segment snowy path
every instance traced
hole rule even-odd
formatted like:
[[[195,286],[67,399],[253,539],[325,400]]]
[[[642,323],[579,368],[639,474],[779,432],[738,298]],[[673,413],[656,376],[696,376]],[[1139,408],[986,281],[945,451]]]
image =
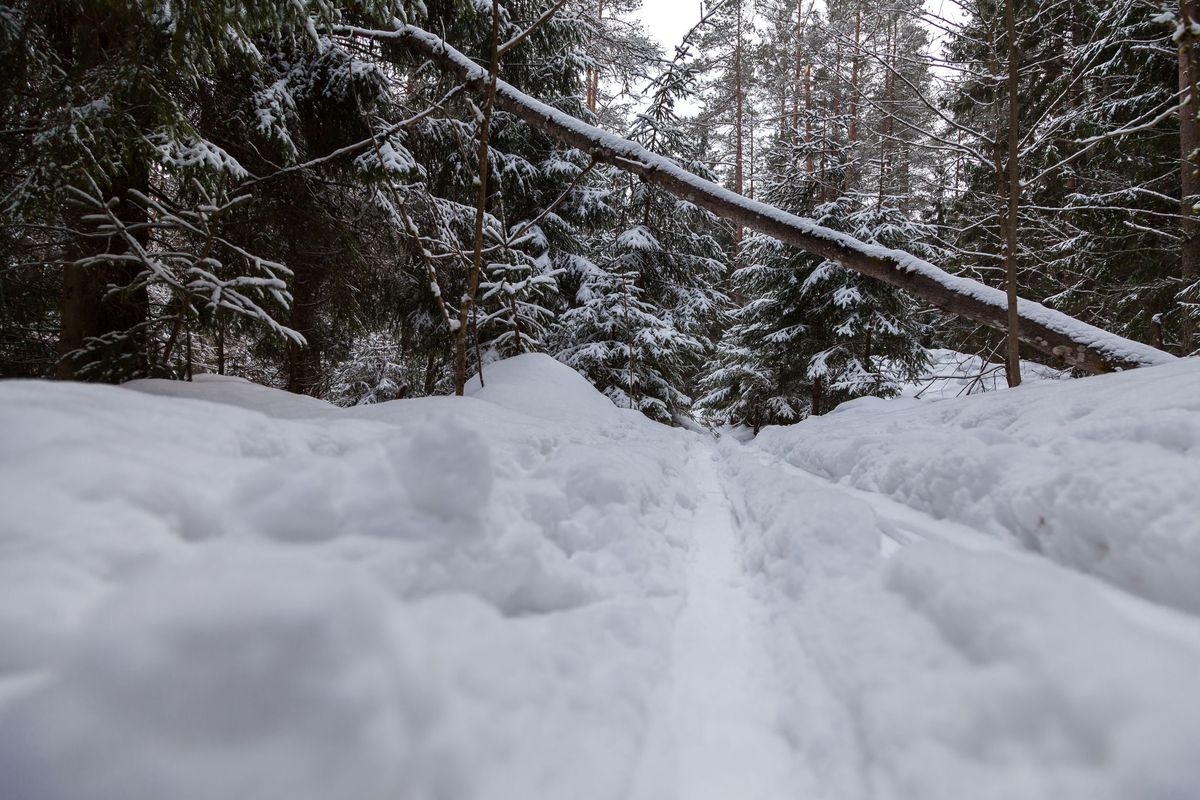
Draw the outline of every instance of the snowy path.
[[[937,518],[885,496],[830,481],[758,449],[701,440],[694,444],[684,471],[700,498],[696,508],[676,521],[672,538],[688,541],[685,600],[673,626],[670,669],[651,719],[629,796],[633,800],[783,800],[798,797],[862,800],[882,796],[953,798],[972,785],[992,785],[978,797],[1124,797],[1121,780],[1141,781],[1144,775],[1110,775],[1096,768],[1091,748],[1101,717],[1086,695],[1112,690],[1169,713],[1169,699],[1180,687],[1140,687],[1128,678],[1171,652],[1181,665],[1200,657],[1200,620],[1154,604],[966,525]],[[1030,767],[1000,769],[985,754],[996,750],[1055,776],[1044,786],[1032,782]],[[1126,638],[1155,651],[1142,664],[1112,649],[1101,668],[1091,660]],[[1098,673],[1077,690],[1084,667]],[[1061,738],[1070,730],[1080,730],[1078,744]]]
[[[633,796],[634,800],[730,800],[771,800],[787,796],[793,756],[774,723],[779,685],[763,646],[769,637],[765,610],[752,595],[741,565],[741,550],[733,511],[716,470],[717,449],[704,440],[693,447],[687,469],[695,481],[700,499],[693,515],[678,521],[690,542],[685,603],[675,623],[671,649],[671,674],[659,713],[652,722]]]

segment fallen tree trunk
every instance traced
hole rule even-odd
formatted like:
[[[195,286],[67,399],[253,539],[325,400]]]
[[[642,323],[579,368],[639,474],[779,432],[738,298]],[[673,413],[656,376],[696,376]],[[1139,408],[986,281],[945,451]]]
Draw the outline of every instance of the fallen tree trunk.
[[[638,175],[648,182],[722,217],[899,288],[944,311],[1007,332],[1007,298],[1004,291],[949,273],[904,251],[870,245],[797,216],[737,194],[693,174],[636,143],[604,131],[530,97],[503,81],[497,81],[494,104],[562,143],[588,153],[593,158]],[[1019,339],[1037,350],[1094,374],[1172,362],[1176,357],[1150,346],[1123,338],[1032,301],[1018,299]],[[469,90],[483,94],[487,87],[487,71],[436,35],[409,24],[390,31],[342,26],[335,33],[400,44],[461,80]]]

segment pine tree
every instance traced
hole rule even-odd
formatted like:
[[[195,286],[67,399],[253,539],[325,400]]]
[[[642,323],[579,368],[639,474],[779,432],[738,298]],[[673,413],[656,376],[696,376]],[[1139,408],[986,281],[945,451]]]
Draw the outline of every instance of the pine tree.
[[[619,233],[610,239],[600,238],[591,244],[597,256],[575,265],[575,306],[564,313],[558,326],[556,356],[581,371],[620,405],[639,409],[653,418],[668,423],[688,413],[703,359],[712,349],[721,311],[728,301],[721,287],[728,267],[726,242],[722,240],[723,224],[712,214],[653,187],[608,170],[609,188],[606,200]],[[630,137],[704,175],[707,171],[698,161],[704,144],[677,111],[677,104],[695,90],[698,68],[689,49],[682,50],[648,86],[650,101],[630,128]]]
[[[744,303],[730,312],[730,327],[720,346],[716,365],[705,378],[701,407],[725,420],[754,427],[791,422],[829,410],[844,400],[868,394],[887,397],[920,372],[925,360],[919,341],[924,329],[914,321],[915,306],[895,289],[762,236],[747,238],[743,266],[734,273],[734,289]],[[882,40],[885,53],[895,53],[909,22],[902,23],[896,10],[871,15],[859,4],[831,4],[828,19],[813,13],[807,23],[828,33],[820,37],[793,39],[800,10],[783,3],[762,20],[769,45],[760,52],[780,63],[787,45],[812,47],[811,52],[792,55],[794,62],[819,64],[819,70],[796,69],[790,120],[772,136],[762,160],[768,169],[762,196],[769,203],[874,244],[933,256],[928,244],[933,232],[909,209],[908,175],[890,163],[889,148],[897,149],[913,134],[895,135],[902,126],[888,115],[904,118],[894,105],[901,93],[886,70],[868,70],[864,29],[889,31]],[[860,111],[863,105],[887,110],[879,119],[871,119]],[[909,130],[919,115],[909,109]],[[786,110],[787,98],[776,101]]]
[[[1178,122],[1171,119],[1177,69],[1176,53],[1155,18],[1155,7],[1144,0],[1106,0],[1100,3],[1068,2],[1045,7],[1017,5],[1015,22],[1021,59],[1017,99],[1022,189],[1018,252],[1020,286],[1030,295],[1095,323],[1147,341],[1170,339],[1187,313],[1176,297],[1181,284],[1179,225],[1173,221],[1180,189]],[[944,135],[963,145],[952,172],[959,174],[946,209],[946,237],[961,271],[983,278],[995,273],[1003,246],[996,186],[1008,158],[998,150],[1007,139],[1008,121],[995,116],[1007,98],[1002,5],[977,1],[961,31],[950,39],[948,58],[969,69],[948,88],[947,105],[959,130]],[[985,132],[987,142],[969,131]]]
[[[58,365],[59,375],[114,380],[151,373],[175,348],[179,329],[199,315],[198,306],[251,315],[297,341],[301,338],[278,320],[280,308],[290,302],[287,266],[249,251],[229,238],[226,223],[237,218],[242,200],[235,192],[249,171],[231,152],[233,140],[224,138],[230,106],[251,118],[255,80],[273,69],[271,53],[314,49],[313,23],[329,24],[343,17],[343,8],[333,0],[308,0],[283,6],[266,0],[234,4],[211,2],[110,4],[97,16],[83,0],[17,2],[4,8],[0,54],[6,81],[0,92],[0,121],[10,133],[0,145],[13,168],[3,177],[3,227],[10,232],[5,261],[61,273],[61,334]],[[405,6],[391,0],[354,3],[355,16],[382,21],[405,15]],[[235,90],[233,97],[211,93],[214,86]]]

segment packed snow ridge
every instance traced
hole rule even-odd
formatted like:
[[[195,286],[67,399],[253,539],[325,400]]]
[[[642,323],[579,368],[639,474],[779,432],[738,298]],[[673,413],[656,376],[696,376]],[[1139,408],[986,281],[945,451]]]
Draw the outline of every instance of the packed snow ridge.
[[[957,398],[951,384],[917,398],[854,401],[826,417],[766,431],[750,442],[660,426],[613,406],[572,371],[543,356],[527,355],[491,366],[470,398],[428,398],[345,410],[226,377],[108,387],[13,380],[0,383],[0,794],[13,800],[458,800],[704,800],[710,798],[1177,800],[1200,797],[1200,374],[1195,361]]]

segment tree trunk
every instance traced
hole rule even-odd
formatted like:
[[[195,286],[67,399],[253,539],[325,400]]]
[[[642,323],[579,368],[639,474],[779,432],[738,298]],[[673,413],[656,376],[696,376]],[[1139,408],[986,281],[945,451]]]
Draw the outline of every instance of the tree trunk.
[[[1020,53],[1016,36],[1015,9],[1016,0],[1006,0],[1006,27],[1008,43],[1008,168],[1005,258],[1007,301],[1007,325],[1005,355],[1005,362],[1008,386],[1013,387],[1020,385],[1020,315],[1018,309],[1017,274],[1018,214],[1021,189],[1019,173],[1019,126],[1020,108],[1019,87]]]
[[[428,396],[433,394],[436,387],[436,380],[437,376],[435,351],[431,350],[428,355],[423,386],[425,395]]]
[[[467,290],[460,307],[455,340],[455,395],[462,396],[465,390],[467,353],[468,325],[474,305],[482,270],[483,230],[488,195],[490,123],[495,102],[499,63],[499,0],[493,0],[489,63],[482,116],[480,123],[478,151],[478,187],[474,234],[474,246]]]
[[[57,377],[71,380],[97,380],[116,383],[146,375],[148,363],[145,325],[149,310],[148,294],[145,285],[132,289],[143,269],[140,263],[116,262],[82,265],[76,261],[106,254],[117,256],[128,252],[129,246],[119,236],[106,239],[82,239],[82,246],[75,251],[76,262],[66,264],[64,272]],[[130,200],[130,190],[148,192],[149,174],[145,161],[134,161],[124,174],[102,190],[101,200],[118,199],[113,211],[123,224],[144,226],[147,219],[145,210]],[[140,226],[132,235],[144,246],[149,240],[149,230]],[[95,226],[79,220],[76,224],[83,231]],[[98,247],[83,252],[93,241]]]
[[[791,133],[790,140],[794,145],[799,141],[800,115],[800,96],[802,92],[803,56],[802,38],[803,34],[803,0],[798,0],[795,30],[794,55],[794,67],[791,118]]]
[[[1180,212],[1182,217],[1181,272],[1184,285],[1192,284],[1200,273],[1200,228],[1195,209],[1200,187],[1197,172],[1197,149],[1200,145],[1200,124],[1197,120],[1197,113],[1200,109],[1197,96],[1197,88],[1200,84],[1200,69],[1196,49],[1197,37],[1191,33],[1191,26],[1199,21],[1196,0],[1180,0],[1180,21],[1184,29],[1178,45],[1178,80],[1181,93],[1180,126],[1181,197]],[[1180,353],[1185,356],[1192,352],[1196,326],[1194,321],[1185,311],[1180,323]]]
[[[226,324],[218,312],[217,323],[216,340],[217,362],[217,374],[223,376],[226,374],[225,330]]]
[[[293,257],[289,260],[294,273],[292,284],[293,299],[288,325],[304,337],[304,345],[288,340],[288,368],[287,391],[298,394],[317,396],[322,379],[321,366],[322,340],[319,315],[321,279],[321,267],[307,264],[296,248],[292,248]]]
[[[65,254],[56,376],[68,380],[93,380],[117,383],[148,374],[147,325],[149,298],[145,285],[134,289],[143,271],[142,264],[102,260],[105,255],[124,256],[131,248],[122,236],[96,236],[97,225],[66,209],[63,218],[64,227],[94,235],[75,235]],[[65,83],[72,84],[108,59],[109,50],[126,36],[119,13],[88,16],[86,4],[51,4],[56,22],[50,34],[50,44],[63,58],[62,64],[75,72],[62,74]],[[149,164],[135,146],[119,163],[108,168],[103,175],[93,172],[99,184],[99,199],[103,202],[116,201],[112,207],[115,217],[126,226],[141,226],[130,233],[143,247],[149,240],[146,209],[131,201],[130,191],[149,192]],[[140,130],[149,129],[149,90],[139,79],[108,100]],[[97,209],[88,209],[84,214],[95,214]]]
[[[899,68],[896,50],[896,33],[894,27],[889,26],[885,47],[885,58],[889,66],[884,77],[883,102],[885,110],[880,145],[879,170],[877,192],[878,207],[883,208],[888,177],[892,171],[888,160],[890,140],[894,133],[894,120],[895,82],[893,70]]]
[[[805,133],[806,155],[806,167],[807,173],[810,178],[814,175],[815,167],[812,146],[812,64],[808,63],[805,69]]]
[[[586,74],[587,92],[586,100],[588,109],[593,114],[596,112],[598,103],[598,87],[600,75],[598,70],[594,67],[589,67]],[[598,25],[603,18],[604,3],[603,0],[598,0],[597,5],[596,18]]]
[[[743,117],[744,113],[743,80],[742,6],[741,0],[735,0],[737,7],[734,59],[735,145],[735,161],[734,192],[739,195],[743,195]],[[742,223],[735,223],[733,263],[734,272],[740,267],[740,261],[744,231]]]
[[[849,119],[847,135],[848,145],[847,152],[848,160],[846,178],[846,189],[851,190],[857,186],[858,167],[856,154],[858,138],[858,109],[860,89],[859,84],[861,52],[860,53],[861,41],[862,13],[860,9],[855,16],[854,53],[851,64],[850,87],[850,96],[848,112]]]

